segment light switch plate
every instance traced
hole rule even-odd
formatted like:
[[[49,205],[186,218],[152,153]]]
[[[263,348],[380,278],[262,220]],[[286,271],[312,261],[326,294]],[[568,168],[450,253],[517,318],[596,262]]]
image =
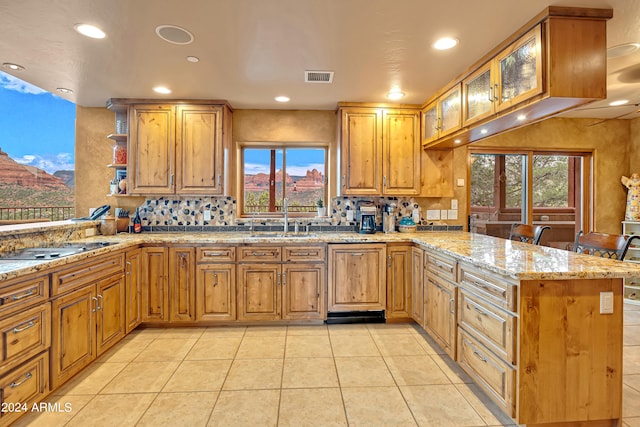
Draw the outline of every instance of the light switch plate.
[[[427,220],[439,220],[440,218],[440,211],[438,210],[427,210]]]
[[[457,186],[460,187],[464,187],[465,183],[465,179],[463,178],[458,178],[457,181]]]
[[[441,210],[440,211],[440,219],[445,220],[443,219],[448,219],[447,216],[447,210],[443,210],[445,209]]]
[[[211,211],[209,210],[204,210],[204,220],[206,221],[210,221],[211,219]]]
[[[458,218],[458,210],[456,209],[452,209],[447,211],[447,219],[452,220],[457,220]]]
[[[456,199],[452,199],[451,202],[451,209],[453,210],[457,210],[458,208],[458,200]]]
[[[600,314],[613,314],[613,302],[614,298],[613,296],[613,292],[600,292]]]

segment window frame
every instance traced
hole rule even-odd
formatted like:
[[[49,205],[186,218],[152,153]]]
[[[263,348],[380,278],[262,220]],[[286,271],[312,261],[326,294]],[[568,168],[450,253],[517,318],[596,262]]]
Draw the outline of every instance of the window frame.
[[[324,175],[324,183],[323,200],[326,206],[330,197],[328,180],[330,156],[330,144],[322,142],[308,142],[258,141],[237,142],[237,192],[236,196],[237,206],[237,218],[244,218],[256,217],[265,218],[284,218],[283,212],[259,212],[258,214],[251,212],[245,212],[244,199],[244,157],[245,149],[270,149],[283,151],[283,166],[286,175],[286,150],[293,148],[323,149],[325,153],[324,164],[325,168]],[[317,212],[289,212],[289,218],[317,218]],[[286,195],[286,185],[283,185],[283,194]]]

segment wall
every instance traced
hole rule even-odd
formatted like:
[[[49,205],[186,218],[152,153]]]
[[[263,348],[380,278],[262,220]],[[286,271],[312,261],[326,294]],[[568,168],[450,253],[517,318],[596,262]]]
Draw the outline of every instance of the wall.
[[[620,234],[626,200],[626,190],[620,180],[623,175],[628,176],[630,168],[629,161],[640,156],[640,134],[636,138],[636,147],[629,151],[630,122],[626,120],[612,120],[592,126],[588,125],[601,121],[592,119],[575,119],[553,118],[474,143],[472,147],[511,148],[552,148],[574,150],[594,150],[594,179],[595,183],[594,196],[595,201],[594,212],[594,231]],[[466,170],[468,146],[455,149],[456,155],[454,160],[456,173],[464,166]],[[463,207],[466,211],[460,214],[467,215],[467,191],[465,191]],[[634,124],[640,131],[640,124]],[[465,158],[464,164],[461,158]]]

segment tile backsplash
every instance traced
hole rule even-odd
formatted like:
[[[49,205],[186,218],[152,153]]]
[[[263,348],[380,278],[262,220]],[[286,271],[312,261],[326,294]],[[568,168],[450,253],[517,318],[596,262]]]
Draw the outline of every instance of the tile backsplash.
[[[147,199],[139,208],[142,224],[146,230],[155,231],[227,231],[234,228],[241,230],[248,227],[249,220],[245,218],[236,218],[237,207],[236,200],[232,197],[192,197],[188,198],[172,197],[160,197],[153,199]],[[378,209],[376,220],[377,228],[382,228],[383,207],[387,204],[394,203],[396,207],[396,214],[397,220],[405,216],[411,216],[413,209],[418,208],[420,213],[422,229],[429,229],[433,226],[446,229],[461,230],[461,226],[448,226],[442,223],[432,224],[426,221],[426,208],[425,199],[406,197],[360,197],[340,196],[332,199],[328,218],[308,218],[307,224],[317,231],[346,231],[354,229],[357,225],[356,214],[357,205],[359,201],[369,201],[374,203]],[[282,219],[263,220],[258,219],[256,225],[267,226],[271,223],[281,223]],[[347,220],[349,210],[354,211],[353,220]],[[205,220],[205,213],[208,209],[211,218]]]

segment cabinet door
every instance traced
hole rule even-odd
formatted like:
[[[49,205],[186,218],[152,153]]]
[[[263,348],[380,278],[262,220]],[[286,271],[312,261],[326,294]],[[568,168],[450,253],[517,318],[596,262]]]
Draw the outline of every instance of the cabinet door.
[[[137,327],[141,322],[141,315],[142,311],[141,302],[141,250],[137,249],[126,253],[126,260],[125,289],[125,314],[126,332],[127,334]]]
[[[52,323],[51,370],[52,388],[56,388],[93,361],[96,357],[95,320],[95,316],[98,299],[95,290],[95,286],[87,286],[55,299],[52,302]]]
[[[419,137],[420,128],[419,113],[414,110],[385,110],[383,114],[383,195],[420,195],[421,160],[421,147]]]
[[[195,248],[169,248],[169,293],[170,321],[191,321],[195,320]]]
[[[97,332],[96,338],[97,342],[97,355],[99,355],[118,342],[125,334],[125,283],[124,279],[120,274],[96,283],[97,288],[98,308],[96,312]]]
[[[127,175],[129,194],[170,194],[174,192],[174,177],[175,119],[175,110],[173,106],[159,105],[133,105],[130,114],[130,131],[131,139],[128,156],[129,166]]]
[[[425,289],[425,329],[454,360],[456,356],[455,350],[456,340],[456,286],[429,273],[430,274],[426,274]]]
[[[224,109],[219,106],[179,106],[177,116],[176,167],[176,194],[196,194],[219,195],[223,194],[223,133],[222,129]]]
[[[387,272],[386,279],[387,299],[386,318],[410,318],[412,309],[411,304],[411,245],[404,245],[400,246],[387,246]]]
[[[287,264],[283,266],[281,283],[282,297],[282,318],[289,320],[322,320],[326,319],[326,307],[325,278],[326,264]]]
[[[419,248],[413,247],[411,253],[412,260],[411,265],[412,272],[411,277],[412,284],[411,305],[411,316],[416,323],[423,325],[424,302],[423,299],[423,275],[424,265],[423,261],[424,257],[424,251]]]
[[[439,137],[443,137],[456,131],[461,128],[462,112],[461,110],[462,104],[461,84],[455,86],[440,97],[438,103],[440,121],[439,126]]]
[[[142,254],[142,321],[168,321],[168,291],[167,287],[168,279],[168,269],[167,248],[149,247],[143,249]]]
[[[328,311],[333,312],[359,310],[382,310],[386,309],[385,244],[338,244],[329,246],[329,277],[328,296],[329,304]]]
[[[281,294],[280,290],[281,276],[281,269],[280,264],[240,264],[238,267],[238,320],[275,320],[280,319]]]
[[[235,264],[201,264],[197,266],[196,289],[196,320],[236,320],[236,291],[235,268]]]
[[[495,57],[496,65],[497,102],[496,109],[500,111],[511,107],[533,96],[543,92],[542,75],[541,29],[539,25]]]
[[[462,82],[463,88],[463,126],[467,126],[492,115],[496,112],[494,106],[497,99],[494,89],[492,75],[492,66],[493,62],[491,61],[473,73]]]
[[[382,123],[380,110],[368,108],[343,108],[342,112],[341,155],[341,177],[342,195],[382,195]]]
[[[439,126],[437,103],[435,100],[434,102],[425,107],[422,111],[421,131],[422,137],[422,144],[426,144],[437,139]]]

